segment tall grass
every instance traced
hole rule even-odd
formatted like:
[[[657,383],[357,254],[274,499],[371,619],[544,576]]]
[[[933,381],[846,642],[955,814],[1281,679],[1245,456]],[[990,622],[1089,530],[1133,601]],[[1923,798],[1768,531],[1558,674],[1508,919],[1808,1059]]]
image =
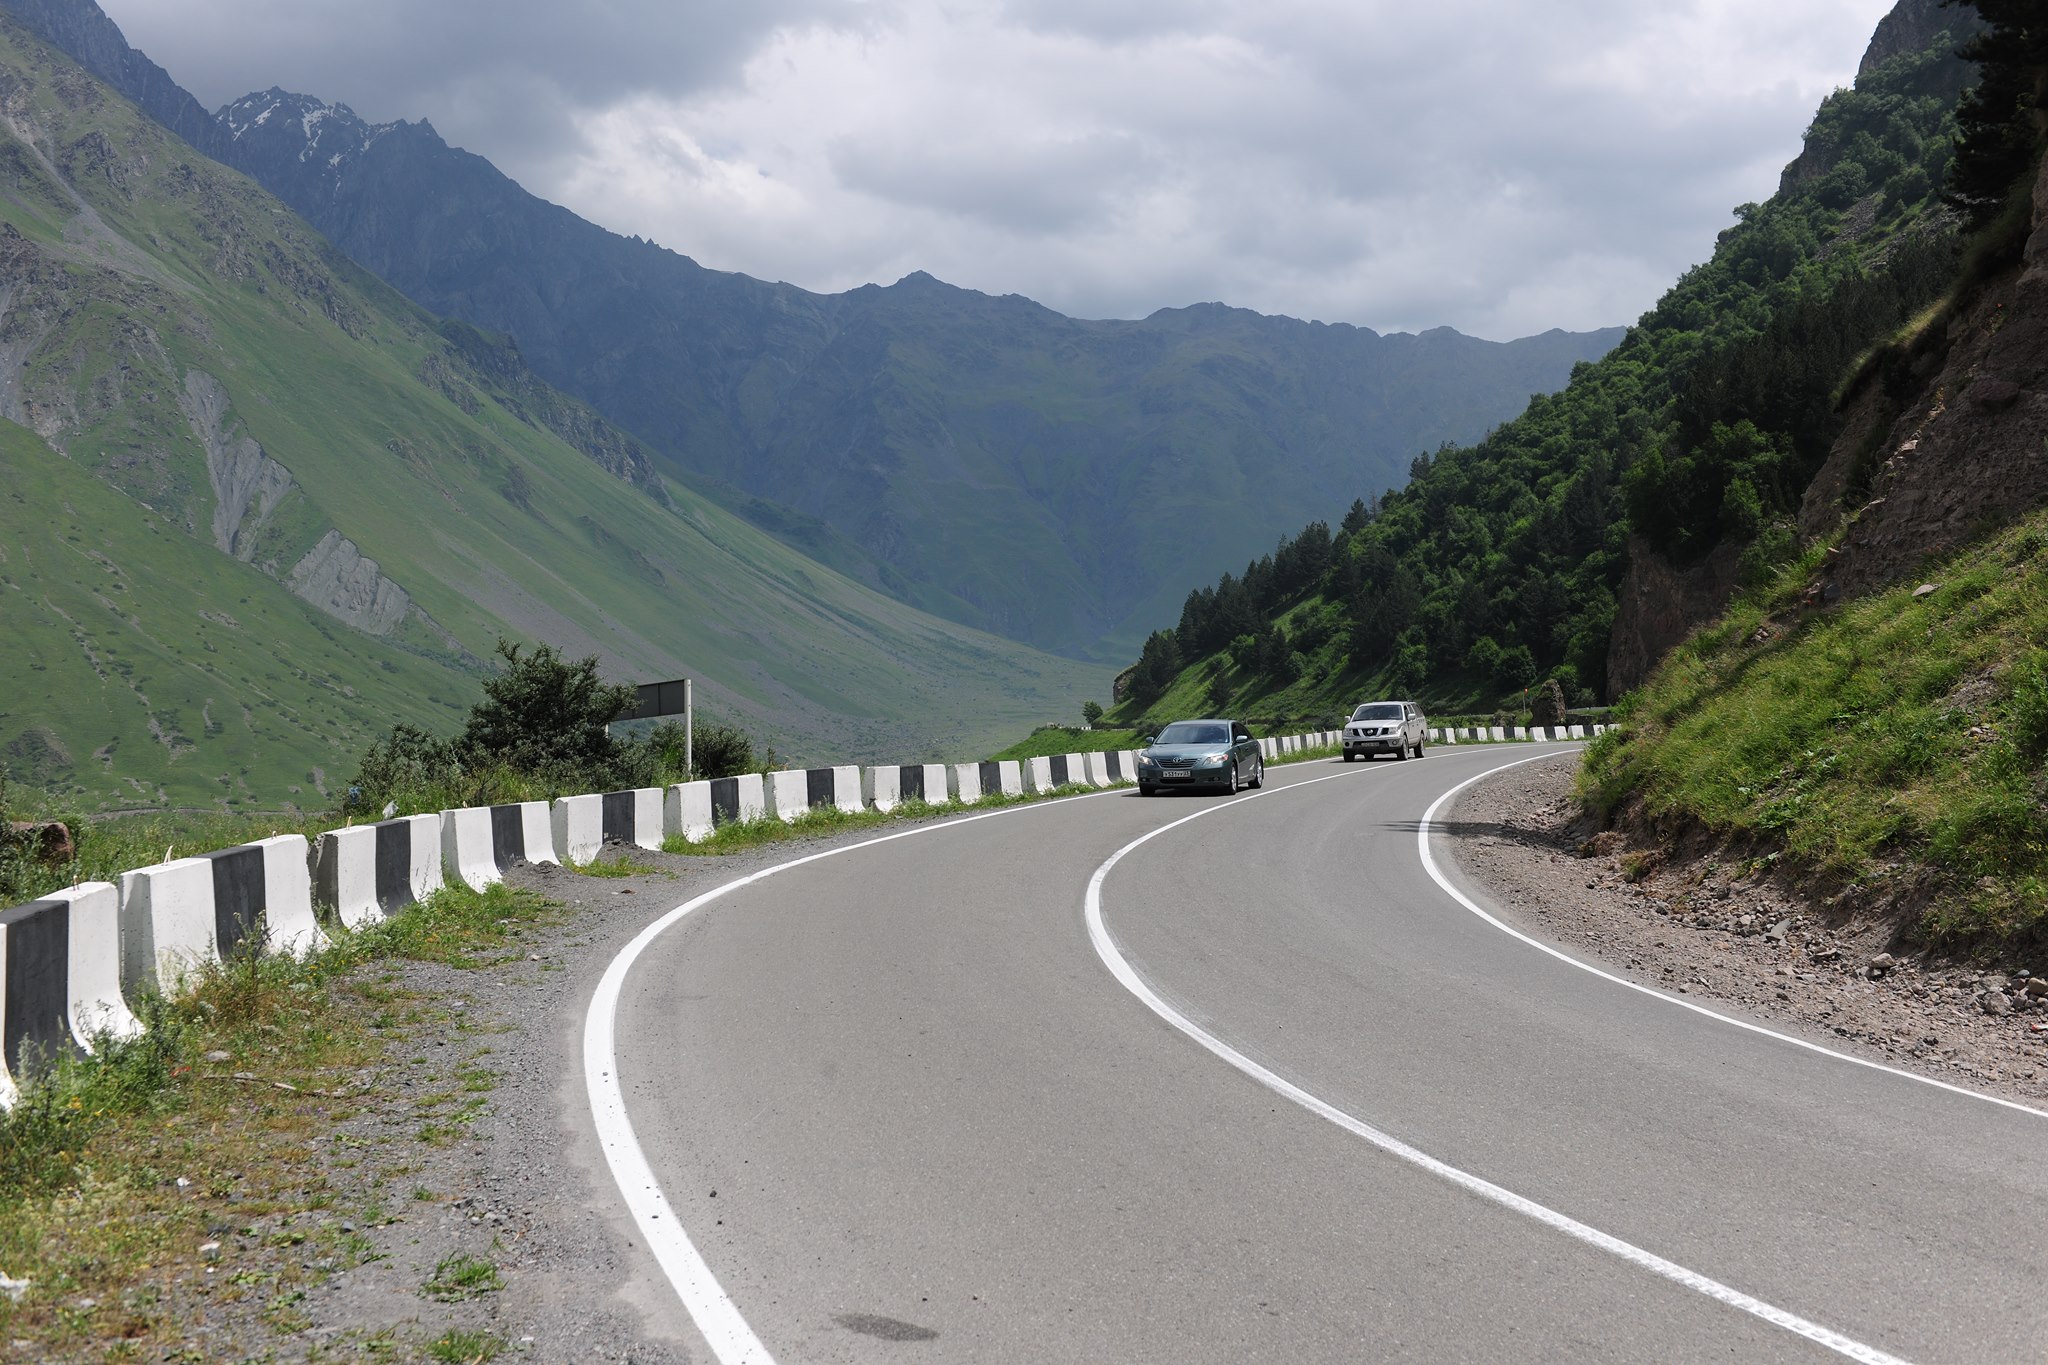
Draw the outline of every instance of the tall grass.
[[[1612,734],[1591,745],[1579,780],[1580,799],[1603,816],[1628,805],[1655,827],[1687,827],[1782,848],[1815,876],[1881,894],[1887,885],[1937,888],[1918,930],[1928,942],[1988,950],[2048,939],[2048,777],[2048,556],[2043,517],[2037,516],[1887,592],[1838,607],[1806,611],[1799,600],[1816,560],[1811,556],[1671,654],[1646,686],[1623,703],[1627,737]],[[1912,595],[1921,580],[1939,585],[1930,595]]]

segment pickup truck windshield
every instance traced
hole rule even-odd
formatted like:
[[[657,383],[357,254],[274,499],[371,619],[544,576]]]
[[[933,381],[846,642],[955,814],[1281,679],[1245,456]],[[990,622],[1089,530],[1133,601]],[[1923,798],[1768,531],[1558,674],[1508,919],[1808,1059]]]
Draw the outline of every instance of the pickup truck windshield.
[[[1354,712],[1351,719],[1355,721],[1401,721],[1404,717],[1404,710],[1400,704],[1390,703],[1360,705]]]

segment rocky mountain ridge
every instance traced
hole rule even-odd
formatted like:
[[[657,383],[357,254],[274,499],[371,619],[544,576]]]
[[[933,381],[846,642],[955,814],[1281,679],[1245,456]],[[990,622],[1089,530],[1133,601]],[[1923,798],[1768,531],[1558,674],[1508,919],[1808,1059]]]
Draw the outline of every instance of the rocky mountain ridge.
[[[1396,485],[1417,452],[1475,438],[1612,346],[1620,329],[1491,343],[1444,330],[1394,337],[1204,305],[1122,323],[1069,319],[1024,299],[959,290],[922,274],[829,296],[712,269],[647,241],[615,235],[529,194],[481,157],[447,146],[425,122],[370,125],[343,106],[274,89],[233,101],[203,128],[193,128],[191,99],[113,37],[91,0],[8,0],[8,5],[199,148],[260,180],[364,266],[430,310],[512,338],[535,371],[640,439],[667,473],[708,492],[793,545],[911,604],[1065,652],[1119,654],[1178,599],[1187,582],[1256,557],[1279,532],[1346,503],[1358,488]],[[1180,529],[1199,515],[1204,534]]]

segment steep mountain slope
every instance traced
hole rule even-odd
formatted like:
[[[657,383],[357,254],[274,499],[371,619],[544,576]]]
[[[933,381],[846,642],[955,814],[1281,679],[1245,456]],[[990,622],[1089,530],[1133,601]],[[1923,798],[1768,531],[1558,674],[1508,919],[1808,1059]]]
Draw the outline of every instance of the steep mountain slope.
[[[1687,273],[1610,354],[1474,446],[1418,461],[1406,487],[1354,505],[1336,532],[1314,523],[1273,556],[1188,597],[1176,625],[1147,641],[1118,721],[1197,698],[1258,710],[1310,715],[1364,692],[1416,693],[1444,708],[1518,707],[1523,689],[1549,676],[1577,703],[1609,698],[1636,684],[1656,657],[1745,582],[1759,582],[1799,549],[1795,519],[1803,492],[1844,428],[1835,393],[1864,357],[1942,296],[1955,274],[1957,217],[1938,198],[1955,139],[1955,105],[1974,68],[1954,54],[1974,15],[1927,0],[1903,0],[1881,28],[1853,89],[1833,94],[1816,114],[1803,152],[1768,203],[1742,206],[1708,262]]]
[[[1113,653],[1130,647],[1190,581],[1239,562],[1355,487],[1392,484],[1416,451],[1475,438],[1612,346],[1620,330],[1489,343],[1442,330],[1417,337],[1309,324],[1215,307],[1169,310],[1138,323],[1066,319],[1019,297],[990,297],[920,276],[831,296],[708,269],[648,242],[617,236],[528,194],[482,158],[448,147],[427,123],[367,124],[345,107],[273,89],[232,102],[212,127],[194,128],[195,102],[124,41],[90,0],[5,0],[6,4],[205,152],[255,176],[359,262],[429,309],[511,335],[537,371],[640,437],[682,475],[781,537],[902,599],[959,620],[1067,653]],[[1188,534],[1181,513],[1207,508],[1201,534]]]
[[[804,757],[968,753],[1099,690],[1100,672],[935,620],[840,578],[694,494],[666,487],[636,443],[532,377],[507,341],[434,319],[352,264],[262,189],[201,157],[10,19],[0,19],[0,457],[9,496],[0,500],[1,753],[12,772],[93,804],[318,801],[318,789],[345,776],[365,737],[399,719],[431,723],[463,709],[499,632],[600,655],[618,678],[699,677],[704,704]]]

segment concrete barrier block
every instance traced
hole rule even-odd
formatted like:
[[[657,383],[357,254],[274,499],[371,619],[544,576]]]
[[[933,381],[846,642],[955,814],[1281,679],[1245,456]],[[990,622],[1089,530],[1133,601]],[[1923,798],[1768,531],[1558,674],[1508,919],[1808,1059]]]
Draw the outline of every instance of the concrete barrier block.
[[[989,765],[967,763],[951,765],[947,769],[949,794],[953,801],[963,804],[977,803],[982,797],[981,776],[982,768]]]
[[[313,852],[313,890],[315,907],[331,910],[344,925],[357,929],[395,914],[442,888],[442,842],[439,816],[429,813],[325,832],[318,837]]]
[[[767,813],[766,783],[764,774],[755,773],[710,780],[710,792],[714,827],[735,823],[745,823],[764,818]]]
[[[827,770],[832,774],[832,795],[831,804],[843,812],[856,814],[866,810],[859,768],[854,765],[838,765]]]
[[[559,858],[553,847],[551,811],[547,801],[533,801],[516,804],[508,808],[518,812],[521,829],[524,859],[530,863],[559,863]]]
[[[601,796],[601,823],[603,840],[658,851],[663,837],[663,806],[661,789],[650,787],[606,793]]]
[[[698,842],[712,834],[714,823],[710,779],[671,785],[665,792],[663,829],[666,836],[679,836],[689,842]]]
[[[596,794],[582,794],[555,799],[551,812],[551,836],[553,848],[566,865],[576,866],[586,865],[596,858],[604,843],[603,814],[603,797]]]
[[[929,805],[945,805],[951,800],[949,775],[945,765],[938,764],[903,765],[899,775],[899,791],[903,801],[921,800]]]
[[[119,893],[115,885],[105,882],[89,882],[55,892],[48,899],[69,902],[68,988],[67,999],[72,1035],[80,1046],[90,1050],[102,1034],[128,1039],[142,1032],[142,1025],[131,1012],[121,992]]]
[[[119,904],[123,994],[130,999],[142,992],[175,993],[185,978],[205,963],[217,961],[211,864],[201,858],[187,858],[124,872],[120,881]]]
[[[885,813],[895,810],[904,798],[903,781],[906,771],[901,765],[880,765],[861,768],[861,792],[863,803],[877,811]]]
[[[313,912],[308,840],[301,834],[278,836],[204,855],[213,867],[217,952],[225,958],[251,935],[261,935],[255,947],[302,957],[327,945]]]
[[[1491,742],[1505,742],[1507,736],[1505,727],[1495,726],[1488,728],[1488,735]]]
[[[796,820],[808,811],[808,773],[802,770],[787,770],[764,774],[768,811],[777,818],[787,822]]]
[[[89,881],[34,902],[0,912],[0,1107],[13,1104],[19,1084],[67,1051],[91,1051],[102,1036],[129,1038],[141,1031],[121,994],[118,892],[111,883]]]
[[[1021,761],[1020,771],[1024,792],[1039,794],[1051,791],[1054,787],[1052,760],[1048,757],[1033,757]],[[1064,772],[1064,760],[1060,766]]]
[[[1113,757],[1109,752],[1094,752],[1082,756],[1083,760],[1082,776],[1088,785],[1098,788],[1107,788],[1115,785],[1118,779],[1112,775],[1110,768]]]
[[[444,878],[480,890],[503,879],[495,853],[500,822],[495,813],[497,808],[481,807],[441,811],[442,866]]]
[[[67,1014],[70,905],[62,900],[46,899],[0,912],[0,1101],[11,1108],[22,1086],[73,1048]]]
[[[1135,784],[1138,779],[1138,751],[1117,751],[1119,782],[1126,784]]]
[[[364,825],[323,832],[315,843],[313,880],[316,905],[331,911],[342,924],[352,929],[379,922],[385,917],[377,896],[377,833],[374,825]]]
[[[1023,762],[1018,760],[984,761],[979,766],[980,789],[984,796],[1000,795],[1014,797],[1023,795],[1027,790]]]
[[[1587,738],[1585,727],[1581,724],[1574,724],[1567,727],[1567,734],[1570,739],[1581,740]]]

